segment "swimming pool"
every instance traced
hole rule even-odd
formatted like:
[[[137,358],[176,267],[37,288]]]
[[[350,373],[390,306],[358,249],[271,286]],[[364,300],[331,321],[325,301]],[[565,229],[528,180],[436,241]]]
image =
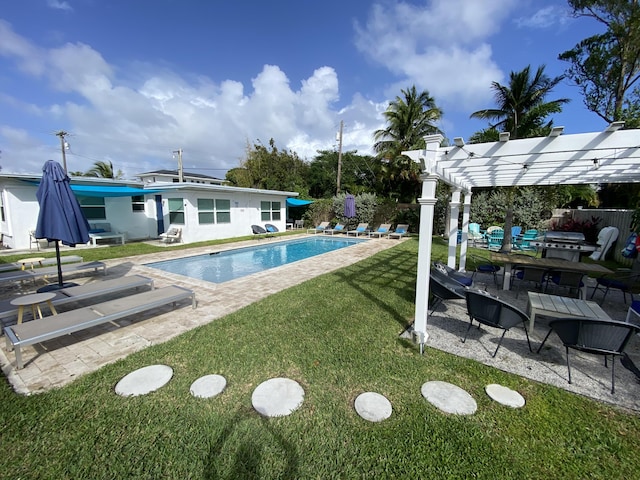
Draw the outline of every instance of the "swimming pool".
[[[214,283],[221,283],[308,258],[357,244],[368,240],[351,238],[336,238],[315,236],[302,239],[212,253],[145,264],[145,266]]]

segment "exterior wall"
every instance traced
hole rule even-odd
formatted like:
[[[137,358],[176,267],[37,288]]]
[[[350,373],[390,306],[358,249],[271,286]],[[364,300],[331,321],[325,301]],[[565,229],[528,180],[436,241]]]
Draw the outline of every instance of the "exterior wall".
[[[165,231],[170,227],[169,218],[168,198],[182,198],[184,202],[185,223],[182,227],[182,242],[187,243],[252,235],[251,225],[259,225],[264,227],[265,223],[271,223],[283,232],[286,228],[286,194],[281,192],[271,194],[260,191],[253,192],[247,189],[234,191],[210,189],[194,189],[185,183],[182,189],[170,190],[162,192],[163,218]],[[36,197],[37,186],[9,177],[0,178],[0,191],[3,197],[5,221],[0,221],[0,231],[3,235],[3,244],[12,249],[29,249],[30,243],[29,230],[35,229],[39,211],[39,207]],[[155,194],[145,195],[145,211],[133,211],[131,197],[105,197],[105,219],[89,219],[93,223],[109,223],[113,231],[126,233],[127,241],[158,238],[157,226]],[[199,224],[197,203],[198,199],[225,199],[230,201],[230,223],[214,224]],[[261,221],[261,205],[263,201],[280,202],[280,220]]]

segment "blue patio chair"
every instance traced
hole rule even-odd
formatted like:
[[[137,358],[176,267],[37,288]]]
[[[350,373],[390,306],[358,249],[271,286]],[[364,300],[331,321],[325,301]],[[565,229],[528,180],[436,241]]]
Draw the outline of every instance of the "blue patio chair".
[[[534,229],[529,229],[524,232],[513,244],[515,249],[525,251],[533,251],[538,249],[529,243],[536,240],[538,236],[538,230]]]
[[[488,234],[487,239],[487,248],[490,250],[499,250],[502,246],[503,241],[504,237],[504,229],[494,229]]]

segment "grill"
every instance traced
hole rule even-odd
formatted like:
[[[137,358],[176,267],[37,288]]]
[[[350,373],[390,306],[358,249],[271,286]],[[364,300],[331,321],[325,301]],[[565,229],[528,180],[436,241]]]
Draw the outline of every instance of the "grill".
[[[535,241],[529,243],[538,248],[542,248],[542,256],[548,258],[559,258],[571,261],[580,262],[580,252],[591,252],[596,250],[596,245],[585,244],[585,238],[583,234],[579,232],[549,231],[542,237],[540,237]]]

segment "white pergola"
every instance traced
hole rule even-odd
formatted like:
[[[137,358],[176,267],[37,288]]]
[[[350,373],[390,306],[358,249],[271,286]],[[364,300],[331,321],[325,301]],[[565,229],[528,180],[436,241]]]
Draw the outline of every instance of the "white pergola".
[[[422,351],[428,336],[427,329],[430,267],[436,184],[440,179],[453,187],[450,210],[448,265],[455,268],[459,209],[463,205],[460,269],[464,269],[466,260],[468,223],[473,188],[539,185],[625,183],[640,183],[640,130],[621,130],[624,122],[614,122],[604,131],[584,134],[562,135],[563,127],[554,127],[549,136],[514,140],[509,140],[509,133],[502,133],[498,142],[466,144],[462,138],[455,138],[453,146],[441,147],[442,135],[425,136],[426,149],[401,152],[421,165],[422,194],[418,201],[421,206],[419,229],[420,233],[416,290],[414,333]],[[461,204],[461,194],[465,195]]]

